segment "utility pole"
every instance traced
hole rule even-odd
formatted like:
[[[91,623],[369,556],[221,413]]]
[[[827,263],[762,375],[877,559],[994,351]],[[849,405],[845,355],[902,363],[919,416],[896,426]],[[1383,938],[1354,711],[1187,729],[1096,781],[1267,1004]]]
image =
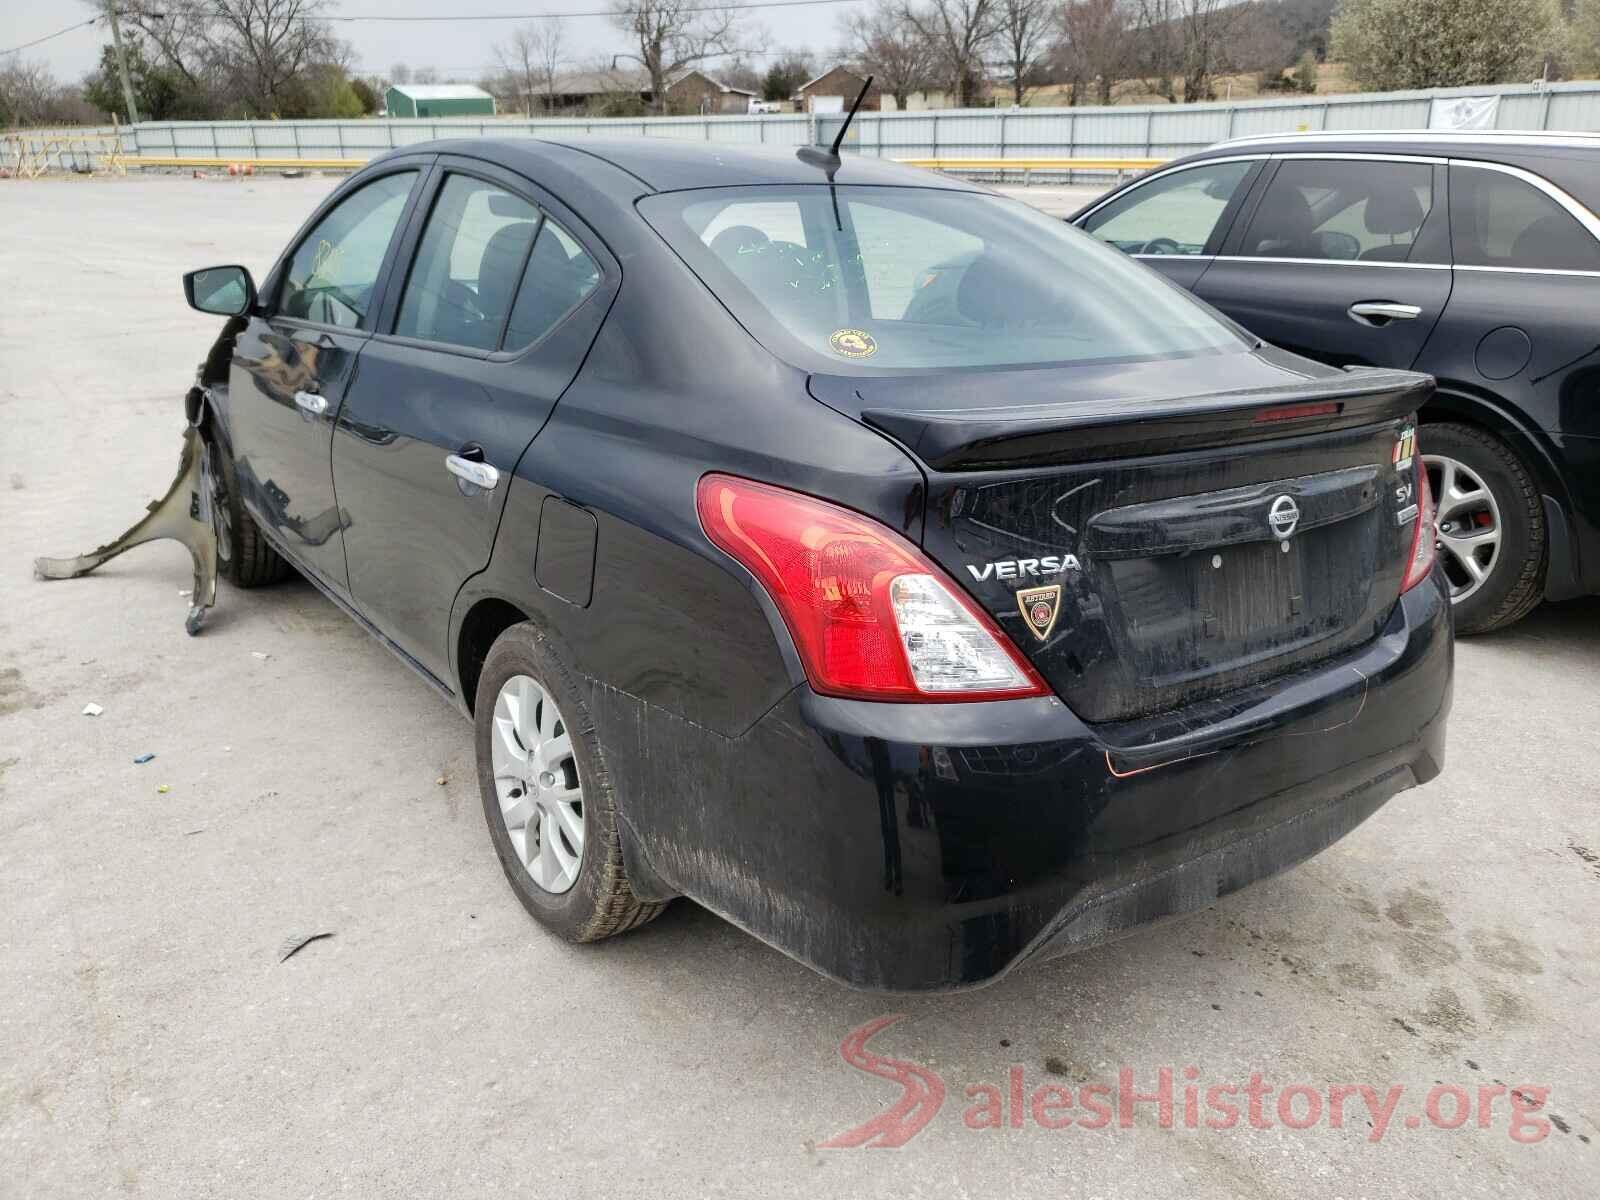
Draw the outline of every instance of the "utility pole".
[[[117,61],[118,71],[130,125],[137,125],[140,120],[129,75],[120,29],[117,7],[117,0],[107,0],[106,10],[113,38],[114,53]]]

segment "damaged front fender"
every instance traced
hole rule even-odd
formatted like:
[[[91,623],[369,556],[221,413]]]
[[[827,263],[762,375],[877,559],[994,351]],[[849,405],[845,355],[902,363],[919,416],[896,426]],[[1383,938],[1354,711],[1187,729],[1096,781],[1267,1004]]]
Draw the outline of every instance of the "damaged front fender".
[[[65,558],[37,557],[33,568],[38,579],[66,579],[85,575],[133,547],[156,540],[169,539],[179,541],[190,551],[194,569],[194,583],[184,629],[192,636],[199,633],[207,611],[216,604],[217,540],[212,514],[212,496],[209,459],[199,429],[192,423],[185,430],[179,470],[164,497],[149,504],[146,516],[117,538],[83,555]]]

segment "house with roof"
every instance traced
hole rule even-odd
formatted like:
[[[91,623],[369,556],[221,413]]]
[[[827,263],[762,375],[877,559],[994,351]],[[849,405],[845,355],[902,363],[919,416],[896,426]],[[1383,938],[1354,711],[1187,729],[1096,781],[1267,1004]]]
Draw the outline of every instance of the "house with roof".
[[[690,70],[678,76],[666,89],[667,111],[674,114],[743,114],[749,112],[751,101],[761,99],[758,92],[729,85],[698,70]]]
[[[493,96],[478,86],[458,84],[394,84],[387,89],[385,95],[386,114],[390,117],[407,118],[495,116],[496,108]]]
[[[797,111],[821,113],[840,113],[848,111],[867,78],[842,65],[835,66],[799,87],[796,93]],[[882,97],[878,87],[872,86],[861,103],[861,111],[879,111],[882,107]]]

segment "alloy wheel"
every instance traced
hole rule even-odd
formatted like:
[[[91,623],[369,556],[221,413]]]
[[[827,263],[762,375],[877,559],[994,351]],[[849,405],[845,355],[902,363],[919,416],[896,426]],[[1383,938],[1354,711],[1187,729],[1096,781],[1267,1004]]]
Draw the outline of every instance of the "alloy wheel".
[[[569,730],[552,696],[539,682],[526,675],[514,675],[502,685],[494,707],[491,752],[494,783],[504,826],[519,861],[537,887],[554,895],[568,891],[576,881],[581,864],[585,834],[583,792]]]
[[[1436,544],[1448,583],[1452,603],[1460,603],[1480,589],[1498,563],[1503,532],[1501,513],[1495,497],[1479,473],[1455,458],[1425,454],[1422,459],[1436,507]]]

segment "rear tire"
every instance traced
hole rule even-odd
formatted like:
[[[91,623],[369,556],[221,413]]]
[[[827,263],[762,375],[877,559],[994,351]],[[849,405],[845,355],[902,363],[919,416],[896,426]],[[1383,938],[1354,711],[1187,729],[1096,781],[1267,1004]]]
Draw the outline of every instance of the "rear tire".
[[[1475,426],[1449,422],[1424,425],[1418,438],[1437,510],[1439,558],[1450,584],[1456,632],[1467,635],[1487,632],[1513,624],[1537,606],[1543,595],[1547,553],[1547,530],[1540,491],[1529,468],[1503,441]]]
[[[241,590],[260,587],[283,581],[293,569],[267,541],[240,501],[233,458],[213,432],[206,436],[204,471],[217,543],[217,574]]]
[[[475,746],[481,798],[490,835],[508,880],[527,911],[548,929],[571,942],[594,942],[635,928],[655,918],[669,902],[644,902],[634,896],[623,864],[615,798],[603,751],[576,681],[537,626],[526,622],[509,627],[494,643],[484,661],[475,696]]]

